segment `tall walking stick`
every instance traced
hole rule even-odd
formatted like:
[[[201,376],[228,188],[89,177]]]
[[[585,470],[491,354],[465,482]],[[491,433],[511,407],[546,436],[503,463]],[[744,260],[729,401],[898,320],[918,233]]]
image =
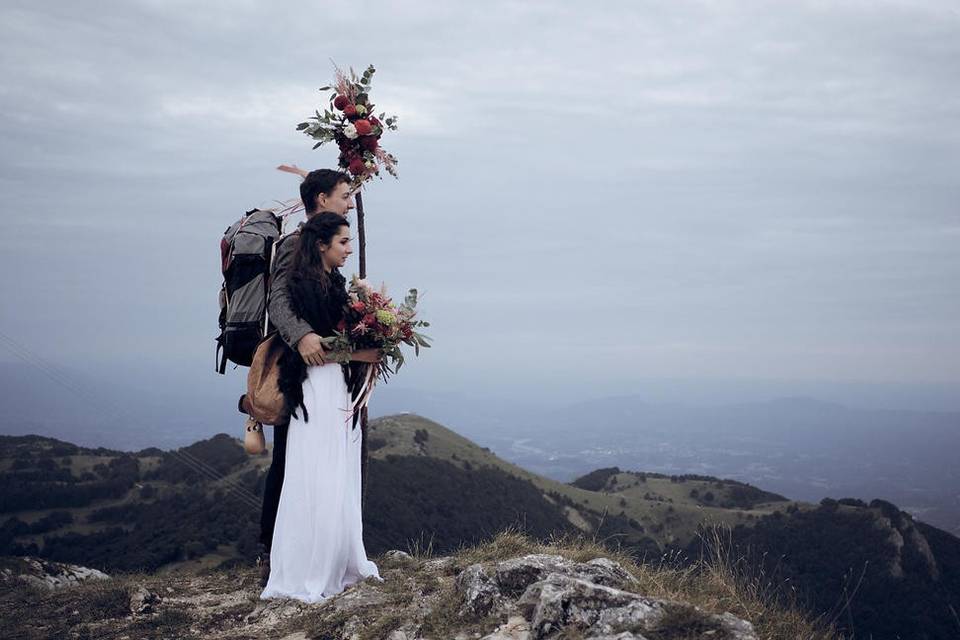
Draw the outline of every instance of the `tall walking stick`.
[[[335,66],[335,84],[319,88],[321,92],[329,92],[329,103],[322,113],[319,109],[308,120],[297,125],[297,129],[315,140],[314,149],[326,143],[334,143],[340,150],[338,164],[352,176],[356,195],[357,225],[359,252],[359,278],[366,278],[366,243],[362,194],[359,190],[365,182],[378,175],[381,168],[396,178],[396,158],[380,146],[380,139],[384,132],[397,129],[397,118],[382,112],[376,116],[370,96],[371,82],[376,69],[371,65],[359,77],[351,68],[348,73]],[[360,414],[361,442],[361,506],[365,501],[367,482],[367,428],[368,416],[365,404]]]
[[[364,507],[368,484],[368,439],[367,435],[368,421],[368,411],[365,404],[361,410],[360,422],[361,436],[361,511]],[[357,225],[359,252],[358,258],[359,266],[359,275],[361,279],[366,279],[366,244],[362,193],[357,189],[356,196]]]

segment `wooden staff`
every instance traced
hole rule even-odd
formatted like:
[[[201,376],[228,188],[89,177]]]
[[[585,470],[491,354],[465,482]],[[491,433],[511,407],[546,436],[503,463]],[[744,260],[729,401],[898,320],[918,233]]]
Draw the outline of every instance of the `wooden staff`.
[[[367,435],[368,411],[365,405],[361,411],[360,421],[361,435],[361,511],[363,508],[368,487],[367,476],[368,458]],[[358,258],[360,279],[366,279],[366,246],[362,192],[358,189],[356,193],[357,226],[359,251]]]

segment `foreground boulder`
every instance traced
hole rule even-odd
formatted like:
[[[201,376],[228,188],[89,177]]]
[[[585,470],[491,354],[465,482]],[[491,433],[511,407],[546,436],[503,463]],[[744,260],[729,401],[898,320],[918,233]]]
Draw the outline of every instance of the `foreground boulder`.
[[[6,587],[12,588],[18,585],[22,586],[25,584],[49,590],[75,586],[91,580],[106,580],[111,577],[98,570],[75,565],[56,562],[30,557],[5,557],[0,559],[0,581]]]
[[[486,640],[505,640],[509,638],[538,640],[554,637],[565,631],[575,630],[586,640],[607,638],[644,640],[643,632],[662,632],[668,629],[681,637],[697,634],[734,640],[756,640],[751,624],[727,613],[721,616],[706,613],[687,604],[644,596],[629,590],[637,584],[635,578],[615,562],[601,558],[578,564],[559,556],[532,554],[492,564],[473,564],[457,576],[456,587],[463,600],[462,612],[478,615],[496,614],[507,621]]]

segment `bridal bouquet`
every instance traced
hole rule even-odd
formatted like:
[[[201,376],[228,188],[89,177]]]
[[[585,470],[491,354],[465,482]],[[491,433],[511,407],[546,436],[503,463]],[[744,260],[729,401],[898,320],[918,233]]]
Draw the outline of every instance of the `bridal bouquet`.
[[[397,372],[404,363],[404,355],[399,346],[405,344],[413,347],[417,356],[420,349],[430,347],[429,338],[416,329],[429,326],[428,322],[416,319],[417,289],[411,289],[401,304],[395,304],[382,287],[378,292],[365,280],[353,276],[348,291],[348,300],[343,319],[339,324],[334,336],[324,339],[330,352],[330,358],[340,362],[348,362],[350,351],[371,348],[379,349],[383,354],[382,360],[372,368],[372,375],[386,382],[390,375]]]
[[[305,122],[299,123],[297,129],[317,140],[314,149],[328,142],[335,142],[340,149],[339,166],[347,170],[354,178],[354,185],[358,186],[379,173],[381,167],[396,178],[396,158],[381,147],[379,142],[384,130],[397,130],[397,117],[384,114],[374,115],[374,105],[370,100],[371,80],[375,70],[371,64],[359,78],[351,68],[347,74],[335,66],[336,80],[334,85],[321,87],[319,91],[330,91],[329,105],[322,114],[319,110]]]

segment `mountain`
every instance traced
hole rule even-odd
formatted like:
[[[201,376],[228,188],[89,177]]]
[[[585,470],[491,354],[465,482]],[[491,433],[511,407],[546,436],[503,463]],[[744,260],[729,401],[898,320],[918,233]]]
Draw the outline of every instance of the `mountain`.
[[[869,504],[857,499],[825,500],[815,509],[789,511],[761,519],[752,527],[736,526],[729,536],[730,550],[756,571],[788,581],[804,608],[837,618],[837,626],[849,635],[859,634],[868,637],[911,638],[920,640],[960,637],[960,539],[919,521],[884,500],[873,500]]]
[[[704,544],[719,530],[727,531],[731,564],[756,570],[749,578],[776,594],[786,585],[798,585],[794,593],[811,610],[827,616],[855,585],[850,576],[867,566],[852,602],[837,623],[881,639],[884,629],[909,628],[922,619],[929,638],[939,638],[951,623],[950,606],[959,611],[960,539],[921,522],[887,502],[846,499],[815,504],[793,501],[743,482],[703,475],[646,473],[611,467],[593,470],[568,484],[540,476],[504,460],[438,423],[409,413],[371,420],[368,442],[370,454],[364,533],[368,552],[373,555],[397,548],[443,554],[487,540],[507,527],[541,540],[581,536],[648,563],[663,563],[665,557],[691,561],[705,554]],[[0,437],[0,475],[7,490],[0,496],[0,554],[37,556],[109,571],[173,571],[237,567],[247,564],[255,553],[259,502],[268,456],[248,457],[234,438],[222,434],[177,450],[146,449],[134,453],[80,447],[46,437]],[[894,593],[901,608],[882,604]]]

